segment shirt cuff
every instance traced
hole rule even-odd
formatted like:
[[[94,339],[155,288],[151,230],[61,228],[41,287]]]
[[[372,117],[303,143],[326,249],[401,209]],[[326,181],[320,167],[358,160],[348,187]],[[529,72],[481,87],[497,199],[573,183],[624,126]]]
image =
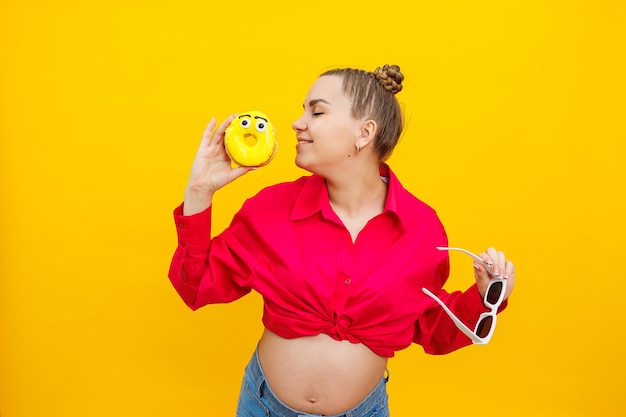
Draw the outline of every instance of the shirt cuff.
[[[211,206],[201,212],[188,216],[183,215],[183,203],[175,209],[173,213],[178,237],[178,244],[190,251],[195,252],[196,250],[205,251],[209,246],[211,239]]]
[[[488,312],[489,308],[485,306],[483,300],[476,284],[473,284],[468,290],[463,293],[463,301],[459,306],[461,310],[458,312],[459,318],[465,319],[472,327],[476,324],[479,317],[483,312]],[[508,304],[508,300],[504,300],[499,307],[497,312],[499,313],[505,309]]]

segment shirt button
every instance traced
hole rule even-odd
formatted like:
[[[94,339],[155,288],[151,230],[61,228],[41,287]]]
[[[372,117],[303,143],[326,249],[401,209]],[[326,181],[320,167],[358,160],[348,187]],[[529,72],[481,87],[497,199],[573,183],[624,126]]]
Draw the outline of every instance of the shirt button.
[[[346,278],[344,282],[346,285],[350,285],[352,281],[350,278]]]

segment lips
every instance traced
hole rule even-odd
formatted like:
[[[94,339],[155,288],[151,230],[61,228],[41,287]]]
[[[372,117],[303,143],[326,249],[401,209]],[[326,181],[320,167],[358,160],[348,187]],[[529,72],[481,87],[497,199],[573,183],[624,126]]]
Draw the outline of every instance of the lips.
[[[304,138],[299,138],[297,137],[298,144],[303,144],[310,143],[314,142],[312,140],[302,139]]]

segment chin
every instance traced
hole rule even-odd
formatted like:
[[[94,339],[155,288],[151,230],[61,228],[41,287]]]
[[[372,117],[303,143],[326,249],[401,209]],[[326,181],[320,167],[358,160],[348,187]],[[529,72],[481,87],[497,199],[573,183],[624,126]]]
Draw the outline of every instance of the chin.
[[[295,161],[295,165],[300,168],[306,170],[310,172],[313,172],[311,168],[312,168],[310,163],[307,163],[306,159],[299,155],[296,155]]]

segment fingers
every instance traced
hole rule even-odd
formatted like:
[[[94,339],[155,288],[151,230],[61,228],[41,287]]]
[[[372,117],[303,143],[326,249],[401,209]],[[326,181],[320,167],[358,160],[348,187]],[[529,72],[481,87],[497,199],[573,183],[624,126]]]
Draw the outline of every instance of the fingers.
[[[473,265],[478,277],[482,280],[488,281],[491,279],[490,272],[480,263],[476,261],[474,261]]]
[[[232,181],[240,177],[250,171],[256,169],[253,167],[236,167],[231,170],[229,181]]]
[[[214,144],[219,145],[223,142],[226,129],[235,117],[235,115],[231,115],[222,122],[218,127],[213,134],[211,138]]]
[[[506,259],[504,252],[499,251],[492,247],[490,247],[483,253],[479,255],[483,260],[491,269],[496,276],[500,276],[506,279],[514,275],[514,263]]]
[[[212,117],[205,130],[202,136],[200,147],[204,147],[207,146],[210,140],[211,134],[213,130],[215,127],[216,121],[215,117]]]
[[[513,262],[509,261],[506,262],[505,271],[503,277],[506,279],[514,277],[515,273],[514,266]]]
[[[201,148],[208,146],[211,141],[216,144],[220,144],[223,140],[225,131],[228,126],[237,115],[231,115],[222,122],[214,132],[213,131],[216,125],[216,121],[215,117],[212,117],[203,134],[200,146]]]
[[[221,142],[223,142],[225,130],[234,119],[237,115],[231,115],[223,121],[216,130],[213,135],[211,139],[215,141],[215,144],[221,144]]]

